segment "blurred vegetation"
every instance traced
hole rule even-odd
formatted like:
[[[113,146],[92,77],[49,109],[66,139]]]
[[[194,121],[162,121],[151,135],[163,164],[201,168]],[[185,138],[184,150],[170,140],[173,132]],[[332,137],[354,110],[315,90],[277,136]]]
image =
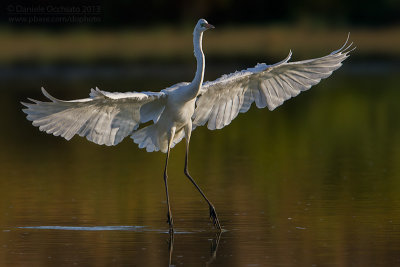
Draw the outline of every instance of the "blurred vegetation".
[[[4,30],[0,32],[3,39],[0,45],[0,62],[7,63],[36,62],[41,63],[68,62],[80,63],[97,62],[137,62],[152,61],[189,62],[193,61],[191,30],[179,30],[164,27],[151,30],[100,31],[76,30],[55,34],[40,30],[19,32]],[[351,32],[351,39],[358,47],[356,53],[358,57],[367,58],[375,57],[390,58],[400,58],[400,27],[379,29],[342,28],[329,31],[307,27],[299,27],[279,26],[275,25],[262,27],[221,27],[207,33],[204,43],[204,48],[208,60],[247,60],[255,63],[259,61],[263,62],[272,63],[285,57],[291,48],[294,53],[294,59],[298,60],[314,56],[320,56],[339,48],[344,42],[349,31]]]
[[[180,0],[164,1],[155,0],[134,2],[123,0],[103,2],[93,0],[83,3],[76,1],[53,1],[47,4],[40,1],[25,1],[3,3],[0,25],[0,64],[21,63],[70,62],[79,63],[164,61],[185,62],[193,61],[191,31],[198,18],[204,17],[217,27],[214,31],[208,32],[204,41],[208,60],[242,60],[269,62],[283,58],[290,49],[294,50],[294,58],[299,59],[311,56],[317,56],[337,48],[345,39],[347,32],[352,32],[351,40],[358,46],[357,55],[363,58],[400,58],[400,1],[385,0],[377,2],[370,0],[359,3],[355,1],[318,1],[314,0],[300,1],[268,1],[208,0],[184,1]],[[54,19],[71,19],[72,16],[77,20],[71,21],[50,21]],[[36,13],[35,8],[43,8],[43,13]],[[45,23],[43,19],[51,19]]]

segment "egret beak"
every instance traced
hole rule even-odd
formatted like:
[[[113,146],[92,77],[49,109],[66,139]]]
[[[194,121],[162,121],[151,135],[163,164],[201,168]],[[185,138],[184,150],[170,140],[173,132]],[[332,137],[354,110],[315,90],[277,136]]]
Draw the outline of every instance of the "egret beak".
[[[213,29],[216,28],[212,25],[207,23],[205,26],[205,28],[209,29]]]

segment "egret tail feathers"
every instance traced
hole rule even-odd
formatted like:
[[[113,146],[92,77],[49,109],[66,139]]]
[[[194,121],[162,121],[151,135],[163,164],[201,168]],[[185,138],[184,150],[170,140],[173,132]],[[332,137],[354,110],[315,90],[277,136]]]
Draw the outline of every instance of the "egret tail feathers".
[[[158,133],[157,128],[155,124],[149,126],[147,126],[134,132],[131,136],[131,137],[135,143],[139,145],[139,148],[146,148],[147,153],[148,152],[152,152],[162,150],[160,151],[164,152],[159,146],[158,138],[157,133]]]
[[[139,148],[146,148],[146,151],[149,152],[162,151],[160,152],[166,153],[168,148],[168,139],[166,131],[160,131],[157,124],[153,124],[148,126],[147,126],[136,131],[131,135],[131,137],[135,143],[139,145]],[[185,134],[183,129],[181,129],[175,133],[173,141],[170,148],[172,148],[184,138]]]

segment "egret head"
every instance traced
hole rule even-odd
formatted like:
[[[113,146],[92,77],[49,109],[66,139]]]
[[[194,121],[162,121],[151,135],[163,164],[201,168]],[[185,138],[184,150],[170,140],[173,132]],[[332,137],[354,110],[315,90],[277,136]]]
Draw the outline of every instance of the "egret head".
[[[214,26],[210,24],[204,19],[200,19],[197,24],[196,27],[196,29],[202,32],[206,31],[206,30],[215,28]]]

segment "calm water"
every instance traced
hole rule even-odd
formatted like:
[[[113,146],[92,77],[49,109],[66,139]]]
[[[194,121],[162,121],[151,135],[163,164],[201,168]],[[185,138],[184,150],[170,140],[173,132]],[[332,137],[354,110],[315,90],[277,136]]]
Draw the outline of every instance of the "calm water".
[[[162,175],[165,154],[146,153],[128,139],[115,147],[98,146],[78,137],[68,141],[42,133],[25,120],[19,101],[29,97],[43,99],[38,93],[43,84],[58,98],[86,97],[89,88],[96,86],[106,90],[155,90],[191,77],[191,71],[177,68],[169,70],[167,75],[157,70],[135,76],[129,71],[119,77],[105,69],[98,76],[92,72],[60,70],[54,73],[27,69],[20,79],[11,76],[3,83],[1,104],[2,124],[0,136],[0,266],[168,266],[169,262],[177,266],[400,266],[400,94],[398,86],[398,68],[389,72],[364,72],[367,68],[355,71],[349,67],[341,70],[318,86],[289,101],[273,112],[253,108],[233,121],[231,125],[219,131],[210,131],[203,127],[195,130],[192,137],[190,161],[191,173],[215,205],[224,230],[219,237],[208,220],[208,207],[183,174],[184,144],[180,144],[172,151],[169,169],[169,185],[176,232],[172,241],[167,232],[165,199]],[[207,73],[210,80],[231,69],[227,68]]]

